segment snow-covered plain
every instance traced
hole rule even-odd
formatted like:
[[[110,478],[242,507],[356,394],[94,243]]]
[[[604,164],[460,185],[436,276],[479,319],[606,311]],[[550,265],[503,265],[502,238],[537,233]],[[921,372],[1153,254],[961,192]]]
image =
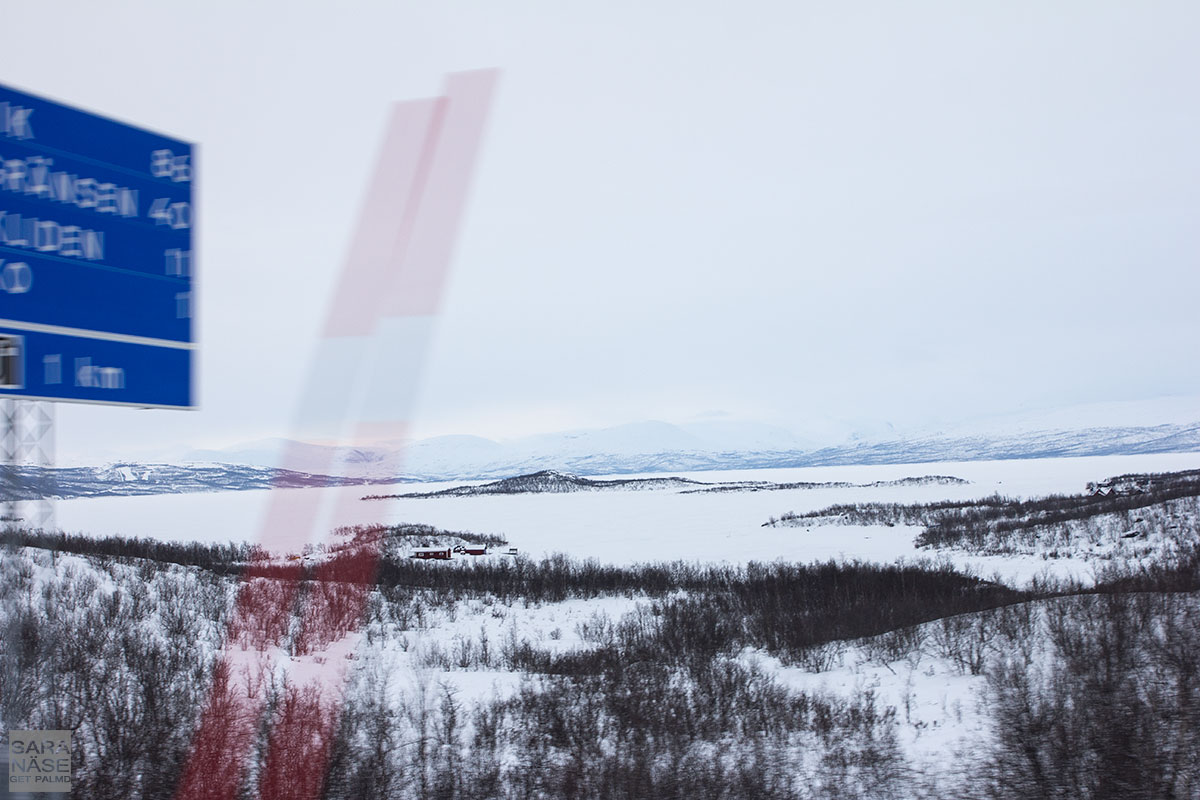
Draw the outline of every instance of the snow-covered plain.
[[[357,499],[381,487],[356,487],[74,499],[58,502],[58,524],[63,530],[98,535],[144,536],[162,540],[215,542],[260,541],[269,506],[276,511],[302,508],[316,500],[320,510],[309,533],[298,526],[293,542],[297,551],[309,540],[320,541],[334,526],[361,523],[423,523],[450,530],[504,535],[520,551],[534,557],[556,552],[618,564],[674,560],[740,564],[747,561],[857,559],[888,563],[937,555],[914,547],[915,527],[822,526],[810,529],[762,527],[768,519],[790,511],[801,513],[840,503],[892,502],[905,503],[985,497],[997,493],[1018,498],[1083,491],[1085,483],[1124,473],[1200,469],[1200,453],[829,467],[687,473],[669,473],[704,481],[750,480],[867,483],[928,475],[955,476],[971,482],[964,485],[834,488],[688,494],[671,491],[622,491],[376,500]],[[1046,559],[1036,556],[984,556],[951,553],[952,560],[987,577],[998,575],[1015,584],[1044,572],[1088,578],[1095,565],[1083,559]],[[434,491],[463,483],[403,484],[398,492]]]

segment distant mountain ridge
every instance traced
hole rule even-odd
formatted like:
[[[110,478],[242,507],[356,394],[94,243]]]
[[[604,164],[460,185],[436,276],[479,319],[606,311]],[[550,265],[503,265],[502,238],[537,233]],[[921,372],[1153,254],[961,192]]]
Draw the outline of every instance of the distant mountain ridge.
[[[229,490],[300,486],[368,485],[406,482],[493,481],[549,473],[573,476],[608,476],[757,469],[1023,459],[1188,452],[1200,452],[1200,399],[1171,398],[1150,404],[1104,404],[1025,415],[949,429],[900,433],[884,422],[853,430],[814,423],[812,436],[805,437],[775,425],[719,419],[681,425],[652,420],[600,429],[541,434],[503,442],[470,435],[441,436],[415,441],[344,447],[281,439],[262,440],[219,450],[191,450],[149,463],[131,462],[39,472],[29,467],[0,468],[0,489],[17,498],[43,493],[63,497]],[[696,485],[695,491],[729,491],[729,487]],[[550,483],[538,491],[553,491],[556,478],[542,478]],[[1108,424],[1108,420],[1123,420],[1133,424]]]
[[[1018,459],[1200,451],[1200,422],[1138,427],[1110,427],[962,435],[940,433],[875,440],[856,440],[808,449],[771,448],[723,450],[674,435],[666,423],[540,436],[504,443],[468,436],[438,437],[398,446],[327,448],[313,444],[289,445],[286,467],[298,471],[320,471],[306,466],[313,464],[338,475],[367,480],[445,481],[450,480],[493,480],[550,470],[573,475],[606,475],[746,469]],[[189,460],[276,466],[280,448],[263,447],[189,453]]]
[[[12,500],[28,500],[43,497],[67,498],[119,496],[246,490],[276,488],[304,488],[387,483],[373,478],[319,475],[270,467],[218,464],[188,464],[184,465],[118,463],[95,467],[48,468],[31,466],[0,465],[0,496]]]

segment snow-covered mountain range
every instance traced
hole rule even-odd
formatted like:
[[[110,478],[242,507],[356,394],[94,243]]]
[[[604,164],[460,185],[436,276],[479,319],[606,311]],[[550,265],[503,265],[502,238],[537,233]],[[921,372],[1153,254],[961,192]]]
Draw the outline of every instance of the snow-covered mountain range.
[[[552,470],[579,475],[597,475],[861,464],[911,463],[1200,451],[1200,422],[1136,426],[1114,426],[1007,431],[988,433],[946,431],[873,439],[853,439],[832,445],[806,446],[788,434],[770,440],[758,426],[748,425],[749,434],[740,442],[728,427],[719,441],[664,422],[647,422],[604,429],[541,435],[503,442],[472,436],[443,436],[402,444],[385,444],[369,447],[338,448],[273,440],[217,451],[192,451],[187,461],[281,467],[375,480],[488,480]]]
[[[721,419],[678,425],[660,421],[647,421],[606,428],[541,434],[503,441],[465,434],[347,447],[271,438],[221,449],[179,451],[154,463],[127,463],[60,469],[44,476],[31,468],[9,469],[0,482],[21,494],[54,479],[58,496],[204,491],[295,486],[461,480],[493,480],[548,471],[587,476],[742,469],[1020,459],[1200,451],[1200,398],[1170,398],[1150,403],[1101,404],[982,420],[947,428],[899,431],[887,424],[837,430],[815,426],[821,432],[804,436],[781,426]]]

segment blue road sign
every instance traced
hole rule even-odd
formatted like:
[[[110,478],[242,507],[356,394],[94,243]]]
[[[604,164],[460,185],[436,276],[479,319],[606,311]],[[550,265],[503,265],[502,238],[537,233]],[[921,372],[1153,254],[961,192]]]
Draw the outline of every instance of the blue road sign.
[[[187,407],[192,405],[193,227],[194,148],[191,144],[0,85],[0,396],[147,406]]]

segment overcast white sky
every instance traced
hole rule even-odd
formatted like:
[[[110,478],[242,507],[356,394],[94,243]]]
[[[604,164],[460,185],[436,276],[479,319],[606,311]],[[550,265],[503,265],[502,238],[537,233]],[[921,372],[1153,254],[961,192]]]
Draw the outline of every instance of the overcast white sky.
[[[555,2],[7,2],[0,81],[200,143],[200,410],[191,413],[59,406],[59,450],[147,448],[170,444],[218,445],[288,432],[288,424],[391,101],[436,95],[447,72],[490,66],[503,70],[421,396],[417,433],[475,433],[496,437],[648,419],[684,421],[715,414],[804,426],[826,417],[912,425],[1032,408],[1200,393],[1200,224],[1200,5],[1193,2],[602,2],[589,5]]]

